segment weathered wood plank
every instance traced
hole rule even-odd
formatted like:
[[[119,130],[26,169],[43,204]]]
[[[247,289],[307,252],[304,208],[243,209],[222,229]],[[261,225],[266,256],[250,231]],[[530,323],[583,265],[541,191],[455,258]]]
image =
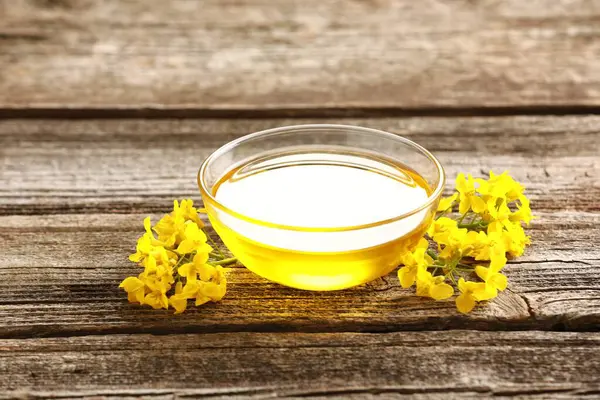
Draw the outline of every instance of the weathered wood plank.
[[[600,106],[600,2],[587,0],[471,1],[434,0],[406,2],[390,0],[364,1],[288,1],[248,0],[224,3],[220,0],[193,2],[182,0],[169,1],[63,0],[59,1],[1,0],[0,13],[0,108],[103,108],[254,109],[322,107],[389,107],[412,108],[429,107]]]
[[[140,233],[143,212],[167,212],[173,198],[196,196],[195,172],[204,157],[222,143],[249,132],[280,125],[307,122],[303,120],[173,120],[44,121],[0,120],[0,263],[0,333],[3,337],[98,332],[156,332],[256,330],[359,331],[456,328],[497,329],[523,328],[588,330],[600,327],[599,301],[600,279],[600,252],[594,244],[600,237],[599,116],[560,117],[349,119],[321,121],[364,125],[402,133],[436,152],[452,178],[459,170],[481,174],[481,170],[506,168],[527,185],[538,218],[530,229],[534,244],[527,254],[507,267],[511,287],[496,301],[467,317],[456,314],[452,301],[437,303],[414,297],[410,291],[402,291],[393,275],[373,284],[343,292],[327,293],[304,292],[273,285],[238,267],[230,275],[230,292],[224,302],[177,316],[127,304],[116,284],[136,269],[126,259]]]
[[[126,259],[140,234],[142,215],[115,215],[101,214],[0,217],[0,294],[0,337],[21,337],[93,333],[136,332],[166,333],[171,332],[257,331],[386,331],[459,328],[485,329],[564,329],[587,330],[600,328],[600,249],[589,245],[599,239],[600,215],[587,213],[540,213],[531,230],[533,245],[526,255],[505,268],[510,281],[509,289],[496,300],[467,316],[458,314],[452,300],[437,302],[415,296],[413,290],[402,290],[394,273],[371,284],[339,292],[308,292],[283,287],[260,278],[244,268],[232,268],[229,274],[229,293],[222,302],[188,310],[183,316],[129,304],[117,284],[126,276],[138,273],[138,268]]]
[[[262,120],[101,120],[62,121],[58,120],[0,120],[0,214],[12,214],[88,212],[119,212],[160,211],[175,198],[194,196],[198,193],[195,177],[200,164],[207,155],[225,142],[251,132],[277,126],[315,122],[302,119],[267,119]],[[416,141],[435,153],[445,166],[451,186],[457,172],[469,172],[478,175],[491,169],[499,171],[507,169],[526,185],[538,211],[564,210],[594,212],[600,211],[600,118],[595,116],[569,117],[412,118],[370,119],[325,119],[317,121],[362,125],[399,133]]]
[[[496,332],[453,331],[449,332],[416,332],[373,334],[338,333],[334,334],[264,333],[162,335],[120,335],[18,340],[0,340],[0,385],[6,397],[46,398],[63,397],[76,398],[103,395],[112,397],[145,396],[156,398],[175,396],[268,398],[275,397],[328,397],[361,398],[379,395],[386,398],[410,394],[448,398],[462,397],[575,396],[597,396],[600,392],[598,380],[600,333]]]

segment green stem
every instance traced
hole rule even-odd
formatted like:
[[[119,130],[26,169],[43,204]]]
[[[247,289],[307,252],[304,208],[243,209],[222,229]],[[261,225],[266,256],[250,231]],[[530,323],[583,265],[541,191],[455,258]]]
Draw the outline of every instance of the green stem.
[[[478,221],[478,222],[466,224],[458,224],[458,228],[476,229],[483,228],[487,227],[487,223],[486,223],[482,221]]]
[[[466,211],[461,217],[458,221],[459,226],[460,228],[460,225],[463,221],[467,215],[469,211]]]
[[[432,259],[437,260],[438,258],[437,254],[433,251],[433,250],[429,249],[428,248],[427,253]]]
[[[237,262],[237,258],[233,257],[232,258],[228,258],[220,260],[220,261],[213,262],[210,264],[215,265],[225,265],[232,264],[236,262]]]
[[[225,259],[225,256],[223,252],[221,251],[216,243],[209,234],[205,232],[206,236],[207,236],[208,240],[216,251],[218,252],[221,258],[221,259]]]
[[[190,261],[188,260],[186,255],[181,255],[178,260],[176,264],[173,267],[174,270],[176,270],[179,265],[185,260],[186,261]]]
[[[451,207],[446,210],[445,210],[435,217],[435,220],[437,220],[445,216],[452,207]]]
[[[454,270],[452,270],[448,272],[445,276],[445,277],[449,277],[451,281],[455,284],[456,284],[456,281],[454,277]]]

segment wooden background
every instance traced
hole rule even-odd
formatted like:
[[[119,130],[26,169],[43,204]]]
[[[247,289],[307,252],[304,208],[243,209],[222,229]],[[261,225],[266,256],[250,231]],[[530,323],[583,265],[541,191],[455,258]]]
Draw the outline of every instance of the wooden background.
[[[418,397],[600,397],[600,32],[600,0],[443,0],[401,1],[374,0],[234,1],[0,0],[0,398],[175,397],[313,398]],[[534,244],[525,255],[506,266],[510,286],[499,298],[467,316],[457,313],[453,301],[432,302],[400,288],[395,274],[355,289],[325,293],[304,292],[269,283],[237,265],[229,275],[231,283],[226,299],[179,315],[130,305],[116,285],[136,268],[126,259],[141,232],[142,217],[167,212],[174,198],[199,198],[194,176],[205,156],[225,142],[253,131],[290,124],[327,122],[368,126],[402,134],[437,154],[451,179],[459,172],[482,173],[507,169],[526,186],[537,218],[529,229]]]

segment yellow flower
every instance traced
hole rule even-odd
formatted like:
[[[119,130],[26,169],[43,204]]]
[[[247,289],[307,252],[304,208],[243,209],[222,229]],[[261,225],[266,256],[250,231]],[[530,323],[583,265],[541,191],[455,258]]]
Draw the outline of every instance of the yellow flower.
[[[208,282],[200,280],[189,280],[183,290],[189,298],[196,298],[195,304],[198,306],[210,301],[218,301],[222,299],[226,292],[226,280],[222,266],[215,266],[215,273],[212,280]]]
[[[191,222],[187,222],[186,225],[183,237],[184,237],[183,241],[179,245],[176,250],[177,253],[182,254],[187,254],[196,251],[206,253],[210,253],[213,249],[206,243],[207,237],[203,231],[199,228],[197,224]]]
[[[507,255],[516,256],[522,254],[530,239],[525,235],[521,222],[529,223],[532,218],[529,201],[523,194],[524,187],[517,182],[506,172],[499,175],[490,172],[489,179],[475,179],[470,175],[458,174],[456,181],[457,193],[440,201],[437,209],[438,213],[444,213],[452,208],[458,198],[461,217],[457,220],[439,216],[428,229],[427,233],[437,244],[437,256],[430,256],[425,253],[428,243],[405,255],[402,260],[404,265],[398,272],[400,282],[403,287],[408,287],[416,283],[416,295],[441,299],[451,297],[454,288],[445,282],[449,275],[453,283],[455,278],[459,278],[458,285],[460,292],[456,299],[458,311],[465,313],[471,311],[477,302],[491,299],[507,287],[507,277],[500,273],[507,261]],[[466,282],[460,275],[473,270],[484,282]],[[473,266],[465,257],[481,260],[489,260],[489,266]],[[440,267],[445,275],[433,276]]]
[[[166,247],[174,247],[184,240],[184,234],[186,227],[186,222],[191,221],[199,227],[202,228],[204,225],[201,219],[199,218],[197,209],[193,207],[193,201],[189,199],[181,201],[181,205],[177,200],[174,200],[173,211],[169,214],[162,217],[154,227],[154,231],[158,234],[158,240],[162,241]]]
[[[484,232],[478,231],[468,231],[468,232],[461,243],[461,251],[463,256],[471,256],[478,253],[488,246],[489,241],[487,236]]]
[[[181,204],[178,203],[177,200],[174,200],[174,206],[172,216],[174,218],[182,217],[186,221],[191,221],[197,224],[201,229],[204,225],[198,215],[198,210],[193,206],[193,202],[191,199],[181,200]]]
[[[522,196],[524,189],[522,185],[514,180],[508,173],[508,171],[504,171],[501,175],[495,176],[490,170],[490,181],[496,183],[500,186],[504,188],[505,193],[507,201],[510,202],[515,200]]]
[[[407,252],[402,258],[402,262],[405,266],[398,270],[398,276],[402,287],[407,288],[414,285],[418,270],[426,268],[434,262],[429,255],[425,254],[429,245],[428,240],[421,238],[416,248],[413,252]]]
[[[220,266],[215,266],[216,272],[211,282],[204,282],[200,281],[201,286],[200,291],[203,296],[207,297],[214,302],[219,301],[223,298],[226,292],[226,283],[225,270]]]
[[[517,207],[517,211],[513,213],[509,216],[510,221],[514,222],[518,222],[522,221],[528,225],[533,218],[530,206],[530,202],[528,198],[524,196],[519,197],[520,204]]]
[[[192,262],[190,263],[183,264],[178,270],[179,275],[188,279],[189,280],[196,280],[199,274],[201,280],[208,281],[216,274],[216,269],[211,265],[207,264],[209,256],[208,253],[197,253],[194,257]]]
[[[159,220],[153,228],[149,216],[144,221],[145,233],[139,238],[136,247],[136,252],[128,258],[144,267],[144,271],[137,276],[125,279],[120,285],[128,294],[129,301],[148,305],[156,309],[173,307],[176,314],[185,312],[188,299],[195,298],[197,306],[207,301],[219,301],[225,295],[227,282],[222,267],[208,264],[210,253],[214,250],[207,243],[208,238],[201,228],[204,225],[190,199],[179,202],[174,200],[173,211]],[[175,283],[174,268],[182,264],[177,271],[179,275]],[[175,284],[174,293],[170,291]]]
[[[456,182],[456,188],[459,193],[460,202],[459,205],[459,213],[464,214],[471,209],[476,213],[482,213],[487,209],[484,201],[481,197],[477,196],[476,190],[474,185],[475,181],[470,173],[466,179],[464,174],[460,173],[457,177]]]
[[[439,252],[439,258],[443,259],[448,260],[458,257],[462,257],[462,250],[466,239],[468,234],[468,230],[464,228],[457,228],[450,231],[449,234],[444,242],[438,242],[438,244],[444,244],[444,248]]]
[[[144,235],[138,239],[136,246],[136,253],[129,255],[129,260],[133,262],[139,262],[143,260],[152,250],[154,246],[152,246],[152,239],[146,235]]]
[[[138,303],[143,304],[145,295],[145,285],[143,281],[135,277],[128,277],[118,286],[124,289],[128,295],[128,301],[132,303]]]
[[[434,221],[427,231],[428,235],[435,241],[440,244],[446,244],[450,235],[457,229],[457,221],[447,217],[441,217]]]
[[[424,297],[430,297],[436,300],[442,300],[451,297],[454,293],[453,287],[445,283],[443,276],[433,276],[431,273],[424,269],[419,269],[417,273],[416,286],[416,295]]]
[[[143,273],[137,277],[143,281],[150,291],[164,293],[168,292],[171,288],[171,285],[174,281],[173,277],[167,274],[157,275],[146,275]]]
[[[195,301],[196,306],[198,306],[207,302],[211,300],[209,299],[203,302],[198,302],[198,298],[202,296],[199,292],[200,290],[200,285],[202,281],[195,280],[191,280],[186,283],[186,284],[183,290],[186,296],[186,298],[196,298],[196,303]]]
[[[486,200],[492,198],[498,199],[499,198],[505,199],[507,203],[509,203],[519,198],[523,194],[524,187],[513,179],[506,170],[500,175],[496,175],[490,170],[489,176],[489,180],[476,180],[480,185],[477,190]]]
[[[437,208],[437,212],[442,212],[447,210],[451,208],[458,197],[459,193],[455,193],[451,196],[447,197],[441,199]]]
[[[502,267],[494,266],[486,267],[480,266],[476,266],[475,271],[478,276],[486,283],[486,290],[490,292],[502,291],[506,289],[507,285],[507,277],[499,272]]]
[[[129,257],[130,261],[135,262],[139,262],[149,255],[155,251],[162,251],[160,250],[164,245],[164,243],[156,239],[153,234],[151,230],[151,221],[149,216],[144,219],[145,234],[139,238],[136,247],[136,253],[130,255]]]
[[[477,260],[490,260],[493,262],[501,262],[502,260],[506,263],[506,251],[505,240],[504,236],[502,232],[492,231],[488,228],[487,239],[487,246],[482,247],[477,251],[473,251],[474,258]]]
[[[492,219],[488,226],[488,230],[499,232],[506,226],[510,223],[510,218],[511,212],[505,202],[503,202],[499,205],[496,205],[496,200],[491,199],[487,204],[489,217]]]
[[[185,220],[183,217],[179,216],[175,218],[171,215],[166,215],[159,220],[153,229],[158,235],[158,240],[163,241],[167,247],[174,247],[181,242],[183,233],[185,229]]]
[[[499,270],[505,266],[507,262],[507,259],[505,253],[501,253],[495,254],[494,252],[491,253],[490,266],[490,267]]]
[[[514,223],[506,226],[506,231],[505,229],[502,233],[506,249],[509,255],[513,257],[517,257],[522,255],[524,251],[526,246],[530,244],[530,238],[526,234],[520,223]]]
[[[151,306],[155,309],[168,308],[168,299],[166,294],[171,288],[172,276],[158,276],[153,274],[151,275],[146,275],[143,273],[139,275],[139,279],[143,281],[149,292],[145,296],[143,304],[147,304]]]
[[[171,289],[171,285],[174,281],[172,274],[172,268],[168,265],[160,264],[156,264],[153,257],[148,257],[148,263],[144,271],[138,277],[146,285],[146,295],[143,303],[150,305],[154,308],[168,308],[168,300],[165,294]]]
[[[486,201],[491,201],[495,202],[495,200],[500,198],[505,199],[506,193],[505,188],[499,185],[495,185],[489,181],[484,179],[476,179],[476,181],[479,185],[477,191],[482,197]]]
[[[164,281],[169,284],[173,283],[174,279],[172,275],[173,275],[173,269],[169,262],[165,263],[160,263],[151,255],[144,260],[144,272],[139,275],[145,278],[153,276]]]
[[[205,282],[199,281],[199,290],[197,294],[195,304],[198,305],[204,304],[208,301],[213,301],[215,302],[221,300],[224,296],[226,291],[224,284],[218,284],[214,282]]]
[[[497,293],[491,292],[484,282],[478,282],[466,281],[461,277],[458,282],[458,287],[461,293],[456,299],[456,305],[458,310],[462,313],[469,313],[474,307],[477,301],[481,301],[488,300],[495,297]]]
[[[155,309],[159,309],[163,308],[168,309],[169,302],[167,297],[164,293],[156,292],[151,292],[145,296],[144,303],[150,306]]]
[[[175,294],[169,298],[169,303],[175,310],[175,314],[179,314],[184,312],[186,310],[188,297],[187,297],[186,293],[183,293],[183,285],[181,282],[177,282],[175,289]]]

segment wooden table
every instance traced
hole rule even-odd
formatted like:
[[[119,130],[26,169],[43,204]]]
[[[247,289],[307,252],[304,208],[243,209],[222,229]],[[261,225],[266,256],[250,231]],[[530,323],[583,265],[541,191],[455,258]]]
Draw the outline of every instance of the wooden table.
[[[61,398],[146,396],[150,398],[193,397],[392,397],[412,394],[422,397],[600,397],[600,93],[600,0],[562,0],[284,1],[0,0],[0,367],[0,397]],[[449,174],[448,193],[458,172],[482,173],[507,169],[525,184],[537,217],[529,230],[533,243],[525,255],[506,266],[510,287],[496,300],[466,316],[457,313],[453,301],[432,302],[400,288],[395,274],[353,290],[325,293],[298,291],[267,282],[238,265],[231,273],[227,298],[180,315],[129,305],[117,283],[137,270],[127,259],[141,231],[142,217],[167,212],[174,198],[199,198],[194,177],[202,160],[219,145],[253,131],[290,124],[329,122],[367,126],[402,134],[435,152]]]

